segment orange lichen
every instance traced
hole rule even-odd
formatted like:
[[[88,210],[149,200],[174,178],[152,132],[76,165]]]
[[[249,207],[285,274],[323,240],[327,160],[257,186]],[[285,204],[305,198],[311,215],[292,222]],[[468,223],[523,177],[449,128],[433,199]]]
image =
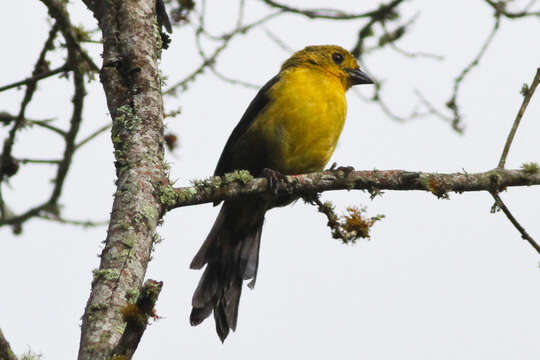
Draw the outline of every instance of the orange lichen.
[[[343,216],[343,222],[341,226],[346,232],[351,233],[355,233],[357,238],[368,238],[370,237],[369,233],[370,229],[376,222],[384,217],[384,215],[379,215],[369,218],[364,217],[365,209],[353,206],[347,208],[348,214]]]
[[[147,316],[140,308],[137,304],[129,304],[123,307],[122,307],[120,311],[124,320],[130,325],[134,325],[138,327],[144,327],[147,322]]]

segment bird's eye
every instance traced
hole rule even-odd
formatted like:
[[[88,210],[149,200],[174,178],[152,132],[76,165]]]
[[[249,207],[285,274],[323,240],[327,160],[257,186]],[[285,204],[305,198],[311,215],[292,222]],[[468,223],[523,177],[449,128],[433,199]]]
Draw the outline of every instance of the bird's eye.
[[[332,56],[333,61],[338,65],[342,63],[344,59],[343,55],[339,53],[333,53]]]

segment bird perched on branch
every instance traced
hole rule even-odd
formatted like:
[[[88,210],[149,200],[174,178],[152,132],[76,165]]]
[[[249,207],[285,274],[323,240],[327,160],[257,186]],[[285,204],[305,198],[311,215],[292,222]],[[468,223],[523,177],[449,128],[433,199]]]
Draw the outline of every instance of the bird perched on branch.
[[[371,79],[361,70],[353,56],[346,50],[338,46],[310,46],[295,53],[283,63],[280,72],[262,87],[231,134],[220,157],[214,175],[221,176],[234,170],[245,169],[255,176],[266,176],[271,187],[275,187],[283,175],[299,174],[323,170],[335,148],[346,118],[346,100],[345,93],[352,85],[373,83]],[[193,296],[190,321],[193,326],[199,324],[213,312],[218,335],[223,342],[230,330],[236,330],[239,302],[243,281],[252,279],[248,286],[253,288],[257,274],[261,233],[266,211],[273,207],[287,205],[291,198],[259,197],[225,201],[213,226],[205,241],[191,263],[192,270],[206,267]]]

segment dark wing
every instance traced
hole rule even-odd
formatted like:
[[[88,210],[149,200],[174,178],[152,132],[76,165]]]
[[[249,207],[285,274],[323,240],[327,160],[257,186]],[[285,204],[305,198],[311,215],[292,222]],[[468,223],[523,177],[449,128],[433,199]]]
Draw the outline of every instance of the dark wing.
[[[172,33],[172,28],[165,6],[163,2],[163,0],[157,0],[156,5],[156,13],[160,30],[162,30],[162,26],[165,27],[165,28],[168,33]]]
[[[263,145],[256,146],[256,139],[250,144],[239,144],[239,139],[253,123],[257,117],[270,102],[269,89],[280,80],[279,75],[276,75],[263,86],[249,105],[241,119],[232,132],[227,142],[221,155],[214,173],[215,176],[221,176],[228,172],[239,169],[245,169],[250,171],[252,175],[259,176],[260,171],[259,167],[264,167],[264,163],[263,158],[265,157]]]

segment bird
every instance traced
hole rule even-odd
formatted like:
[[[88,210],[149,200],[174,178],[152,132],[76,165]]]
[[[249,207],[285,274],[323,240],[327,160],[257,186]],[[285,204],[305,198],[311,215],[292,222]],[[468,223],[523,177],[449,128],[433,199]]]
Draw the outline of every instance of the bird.
[[[168,33],[172,33],[172,28],[170,20],[166,10],[165,5],[162,0],[157,0],[156,3],[156,13],[158,25],[160,29],[161,29],[165,28]]]
[[[277,186],[284,176],[319,171],[323,170],[335,149],[345,121],[347,107],[345,93],[352,86],[362,84],[373,84],[372,79],[362,71],[353,55],[345,49],[336,45],[320,45],[307,47],[296,52],[282,64],[280,71],[262,87],[249,105],[228,139],[217,164],[214,175],[219,176],[238,170],[247,170],[254,176],[265,176],[271,188]],[[251,280],[247,286],[253,289],[257,276],[261,235],[266,211],[274,207],[287,205],[294,200],[289,197],[263,196],[224,201],[212,228],[190,264],[190,269],[201,269],[206,265],[203,274],[193,295],[190,322],[192,326],[198,325],[213,313],[218,336],[223,343],[231,330],[236,330],[240,297],[244,280]]]

